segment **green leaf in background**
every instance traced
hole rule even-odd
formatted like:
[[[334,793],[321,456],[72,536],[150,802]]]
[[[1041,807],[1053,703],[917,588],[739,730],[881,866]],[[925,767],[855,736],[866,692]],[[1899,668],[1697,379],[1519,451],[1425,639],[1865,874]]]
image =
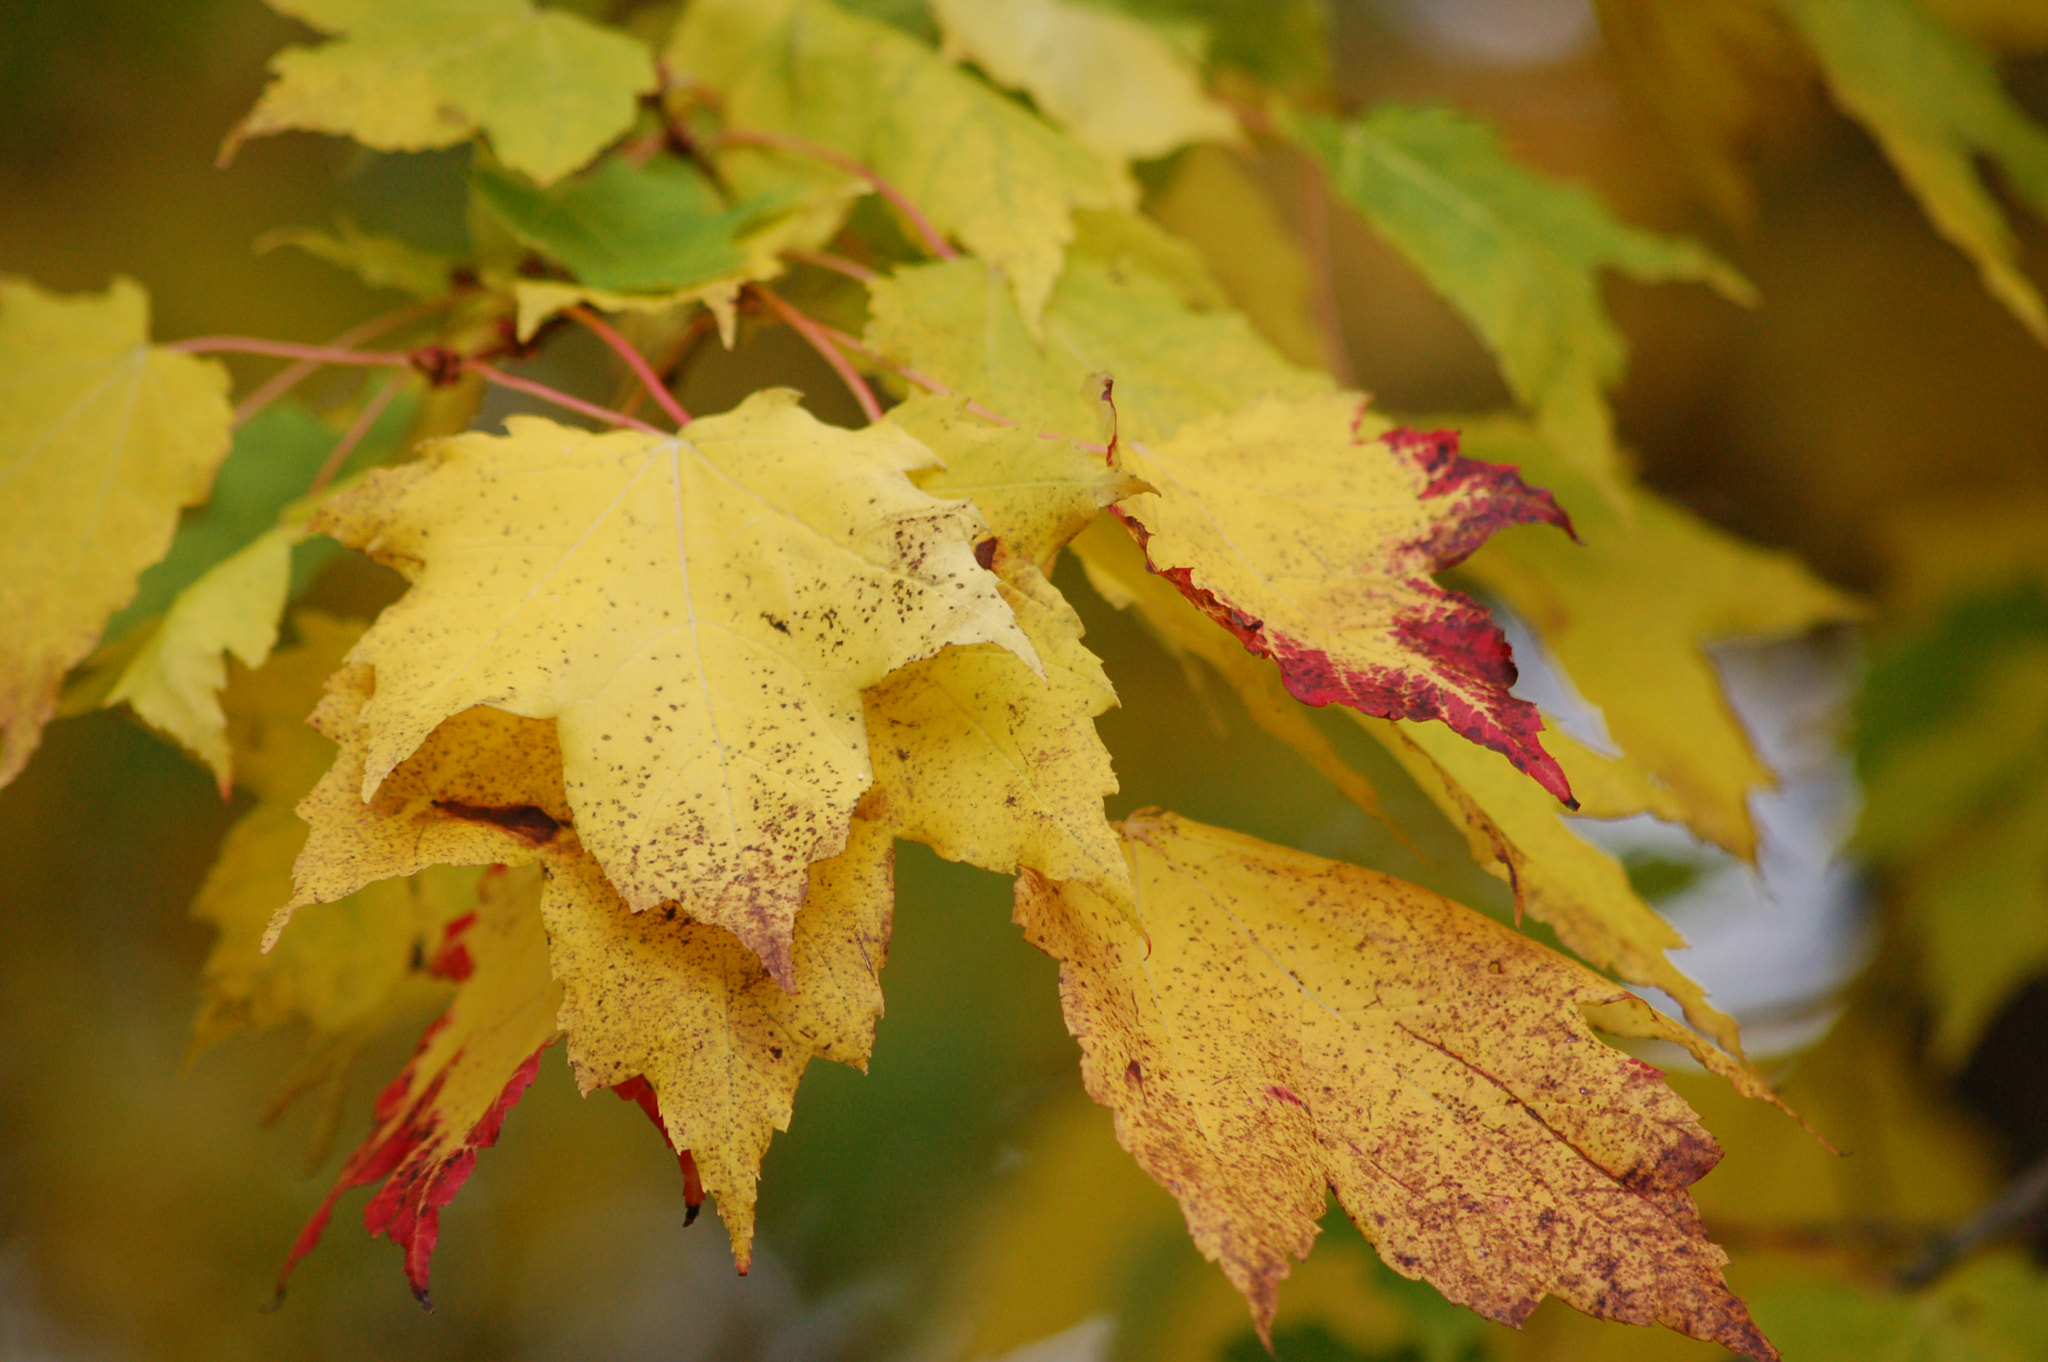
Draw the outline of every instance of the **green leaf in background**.
[[[1785,1355],[1801,1362],[2030,1362],[2048,1355],[2048,1280],[2018,1256],[2000,1255],[1964,1266],[1933,1288],[1912,1294],[1830,1281],[1782,1282],[1750,1294],[1752,1313],[1781,1346]]]
[[[460,263],[456,258],[432,252],[403,241],[365,232],[349,219],[338,219],[332,233],[309,227],[282,228],[267,233],[254,243],[259,253],[287,244],[354,274],[373,288],[394,290],[419,298],[437,298],[450,292],[453,273]]]
[[[654,63],[641,41],[561,10],[542,9],[524,0],[272,0],[272,8],[337,37],[322,46],[287,48],[271,60],[274,79],[223,149],[227,158],[245,138],[294,129],[340,134],[382,151],[417,151],[455,145],[481,132],[489,136],[499,159],[545,185],[575,170],[630,128],[638,96],[656,86]]]
[[[2040,341],[2048,345],[2048,304],[2019,268],[2013,232],[1977,169],[1979,155],[1998,167],[2010,192],[2044,216],[2048,216],[2048,133],[2003,92],[1990,51],[1931,16],[1914,0],[1782,0],[1819,58],[1835,101],[1868,129],[1922,205],[1937,230],[1973,260],[1987,289]]]
[[[1470,323],[1495,355],[1511,392],[1533,414],[1540,432],[1579,470],[1613,495],[1618,459],[1605,392],[1622,373],[1627,345],[1602,304],[1597,271],[1610,267],[1642,281],[1689,280],[1707,283],[1733,301],[1754,302],[1754,290],[1739,274],[1693,242],[1640,231],[1615,219],[1588,191],[1545,178],[1510,158],[1488,124],[1444,108],[1385,105],[1363,117],[1342,121],[1298,113],[1286,119],[1290,133],[1324,164],[1337,197],[1363,215]]]
[[[719,93],[732,126],[798,135],[854,157],[882,175],[966,249],[1005,273],[1033,335],[1074,233],[1074,209],[1133,207],[1135,188],[1112,165],[940,54],[897,30],[818,0],[703,0],[688,7],[664,58],[679,82],[699,81]]]
[[[482,167],[472,177],[478,198],[522,242],[562,263],[586,286],[621,292],[683,289],[734,273],[747,261],[737,237],[781,205],[774,199],[757,199],[728,208],[704,174],[691,164],[662,156],[638,167],[618,158],[605,161],[586,174],[542,190],[525,177]]]

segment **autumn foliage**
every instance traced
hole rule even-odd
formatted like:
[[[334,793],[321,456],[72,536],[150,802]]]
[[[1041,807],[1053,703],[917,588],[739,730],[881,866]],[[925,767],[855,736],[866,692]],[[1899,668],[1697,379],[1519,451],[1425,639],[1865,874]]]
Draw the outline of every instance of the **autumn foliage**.
[[[354,1187],[424,1303],[441,1217],[558,1042],[584,1094],[608,1087],[644,1108],[678,1156],[691,1217],[708,1195],[747,1271],[764,1157],[814,1056],[865,1069],[883,1008],[898,839],[1015,880],[1015,925],[1052,959],[1087,1090],[1267,1332],[1332,1193],[1391,1269],[1490,1319],[1520,1325],[1544,1298],[1773,1359],[1689,1193],[1722,1151],[1661,1072],[1623,1047],[1687,1054],[1803,1141],[1726,1014],[1667,955],[1683,941],[1569,817],[1653,814],[1745,859],[1759,848],[1748,799],[1772,779],[1701,649],[1724,637],[1790,637],[1864,612],[1785,556],[1743,544],[1645,487],[1630,470],[1606,403],[1626,351],[1599,292],[1603,271],[1759,302],[1738,271],[1696,242],[1625,225],[1588,193],[1520,166],[1481,121],[1434,106],[1341,111],[1310,53],[1290,65],[1220,6],[1206,66],[1156,7],[1063,0],[935,0],[902,27],[833,0],[696,0],[603,22],[514,0],[270,0],[319,34],[276,55],[265,93],[224,144],[309,129],[390,153],[469,145],[469,248],[447,253],[342,225],[276,235],[409,300],[329,346],[225,335],[153,341],[140,287],[58,298],[24,281],[0,285],[0,781],[19,774],[56,715],[124,704],[247,798],[194,909],[219,928],[197,1041],[296,1018],[327,1051],[349,1053],[425,1001],[442,1007],[282,1268],[289,1274]],[[1093,591],[1396,832],[1358,750],[1379,749],[1565,952],[1427,888],[1154,809],[1108,818],[1118,779],[1094,720],[1118,702],[1069,594]],[[1404,421],[1342,383],[1341,337],[1274,323],[1275,302],[1162,224],[1151,189],[1198,156],[1289,166],[1324,212],[1356,212],[1454,306],[1497,358],[1513,412]],[[1906,0],[1787,0],[1768,9],[1773,40],[1805,53],[2022,325],[2048,340],[2042,305],[1970,157],[2002,165],[2018,197],[2048,212],[2048,137],[2005,99],[1987,57]],[[288,391],[316,367],[369,373],[308,478],[229,543],[188,513],[311,420]],[[777,327],[824,359],[862,419],[836,425],[772,382],[717,414],[683,410],[680,379],[708,348]],[[1606,718],[1613,747],[1596,751],[1519,693],[1510,645],[1475,589],[1517,611]],[[300,603],[338,544],[395,573],[404,590],[369,621]],[[1620,54],[1650,70],[1689,6],[1620,0],[1598,6]],[[569,391],[534,363],[570,339],[605,346],[618,392]],[[1687,146],[1712,194],[1744,198],[1734,140],[1688,124]],[[221,353],[268,356],[288,365],[233,406]],[[1955,1044],[1997,999],[1974,998],[1941,1034]],[[1241,168],[1203,182],[1218,199],[1255,192]],[[519,396],[518,415],[477,419],[487,389]],[[115,620],[159,563],[154,609]],[[1661,989],[1682,1021],[1629,990]]]

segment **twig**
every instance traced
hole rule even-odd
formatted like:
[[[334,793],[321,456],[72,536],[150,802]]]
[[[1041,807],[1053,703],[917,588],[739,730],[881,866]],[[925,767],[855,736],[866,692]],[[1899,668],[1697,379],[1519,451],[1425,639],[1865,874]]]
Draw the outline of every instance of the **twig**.
[[[532,395],[564,408],[613,425],[629,427],[661,437],[667,433],[626,414],[587,401],[541,383],[504,372],[480,359],[460,355],[432,345],[409,352],[360,351],[240,336],[206,336],[170,343],[166,348],[186,353],[252,353],[329,364],[363,367],[419,368],[435,384],[448,382],[456,375],[467,371],[495,384]]]
[[[829,364],[849,389],[870,422],[881,421],[884,411],[871,388],[847,360],[821,325],[788,303],[771,290],[758,284],[751,284],[747,287],[784,321],[795,329]]]
[[[831,252],[803,250],[792,250],[784,253],[786,258],[830,270],[864,283],[873,283],[882,277],[879,272],[854,260]]]
[[[958,253],[919,208],[899,189],[869,166],[835,149],[795,135],[759,129],[728,128],[716,134],[715,143],[722,146],[752,145],[782,150],[820,160],[867,182],[874,190],[903,214],[934,256],[945,261],[957,258]]]
[[[365,403],[353,422],[342,435],[309,485],[306,496],[316,495],[328,485],[398,394],[404,375],[394,372]]]
[[[655,401],[680,427],[689,424],[691,416],[670,391],[645,357],[619,332],[586,306],[575,304],[566,309],[567,315],[595,334],[621,358]]]
[[[327,343],[330,347],[349,348],[430,315],[446,306],[440,300],[427,300],[406,305],[366,321],[339,334]],[[252,391],[234,410],[233,420],[238,427],[290,390],[319,367],[319,361],[299,360],[283,369]]]
[[[1925,1245],[1917,1256],[1894,1274],[1898,1284],[1909,1289],[1924,1286],[1934,1281],[1962,1258],[2034,1216],[2048,1201],[2048,1156],[2041,1157],[2015,1178],[1976,1214]]]
[[[464,360],[464,369],[501,386],[526,393],[609,424],[627,427],[655,436],[665,436],[669,433],[631,416],[584,400],[537,382],[504,372],[494,366],[479,360]]]

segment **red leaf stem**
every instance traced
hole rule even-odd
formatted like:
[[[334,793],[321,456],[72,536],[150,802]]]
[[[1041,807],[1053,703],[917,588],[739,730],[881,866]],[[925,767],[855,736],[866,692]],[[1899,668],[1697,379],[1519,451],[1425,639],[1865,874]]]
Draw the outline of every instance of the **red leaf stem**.
[[[680,427],[689,424],[691,416],[674,396],[646,358],[619,332],[588,307],[577,303],[566,309],[567,315],[592,332],[621,358],[656,402]]]
[[[785,322],[791,326],[826,360],[852,393],[870,422],[881,421],[884,412],[871,388],[847,360],[821,325],[765,287],[757,284],[748,288]]]

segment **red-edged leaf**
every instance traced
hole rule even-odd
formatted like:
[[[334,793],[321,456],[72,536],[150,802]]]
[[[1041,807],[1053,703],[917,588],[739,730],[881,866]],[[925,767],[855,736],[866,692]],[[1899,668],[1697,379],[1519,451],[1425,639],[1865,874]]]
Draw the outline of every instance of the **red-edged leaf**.
[[[1357,395],[1332,394],[1297,400],[1261,399],[1234,413],[1191,421],[1166,442],[1131,445],[1123,454],[1129,470],[1158,489],[1120,502],[1118,513],[1144,546],[1149,565],[1254,653],[1277,659],[1290,693],[1312,706],[1339,703],[1377,717],[1441,720],[1465,738],[1500,752],[1565,804],[1576,807],[1562,768],[1541,746],[1537,708],[1508,694],[1517,675],[1508,644],[1482,606],[1431,581],[1431,573],[1460,563],[1499,528],[1542,521],[1570,531],[1570,520],[1546,492],[1526,486],[1512,468],[1461,457],[1454,432],[1395,431],[1366,414]]]
[[[292,1246],[278,1280],[280,1296],[291,1270],[317,1244],[341,1195],[356,1187],[383,1182],[364,1210],[365,1223],[372,1235],[387,1235],[404,1250],[406,1274],[416,1297],[431,1311],[427,1277],[443,1210],[473,1171],[477,1151],[495,1144],[507,1114],[536,1076],[540,1052],[554,1041],[562,992],[549,973],[546,939],[538,909],[538,873],[500,871],[487,875],[477,912],[449,924],[432,960],[432,969],[461,985],[448,1012],[427,1029],[411,1062],[377,1099],[371,1134],[347,1160],[336,1183]]]

